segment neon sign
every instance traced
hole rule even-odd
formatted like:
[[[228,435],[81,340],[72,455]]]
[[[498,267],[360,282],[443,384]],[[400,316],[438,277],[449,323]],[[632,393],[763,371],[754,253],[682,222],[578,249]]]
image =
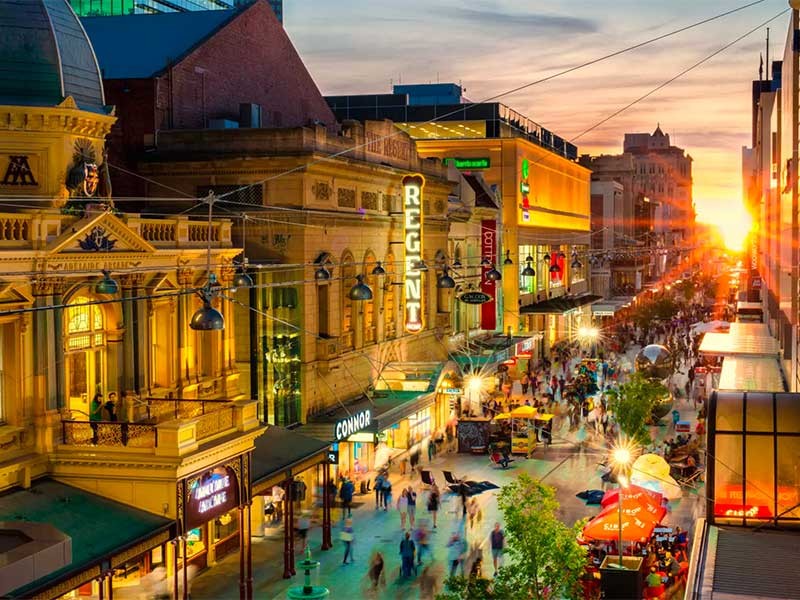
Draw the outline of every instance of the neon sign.
[[[187,529],[193,529],[222,515],[237,507],[239,503],[239,494],[238,479],[233,468],[226,466],[215,468],[189,481],[186,490],[186,498],[185,525]]]
[[[194,493],[194,498],[198,503],[198,512],[202,514],[213,508],[226,503],[227,499],[227,492],[231,485],[230,476],[226,475],[224,476],[216,476],[206,483],[196,487]]]
[[[405,176],[402,181],[404,190],[404,216],[405,272],[405,329],[410,333],[419,333],[423,327],[422,294],[422,273],[416,266],[418,262],[422,260],[422,190],[424,186],[424,179],[421,175]]]
[[[369,427],[371,423],[371,411],[368,409],[336,422],[335,429],[335,439],[338,441],[345,439],[357,432]]]

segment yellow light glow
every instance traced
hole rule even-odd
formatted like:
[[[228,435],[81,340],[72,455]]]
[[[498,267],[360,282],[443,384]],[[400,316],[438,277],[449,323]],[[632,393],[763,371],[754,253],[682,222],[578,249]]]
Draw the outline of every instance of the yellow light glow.
[[[630,466],[638,455],[640,450],[638,446],[629,441],[619,441],[612,449],[610,455],[610,459],[612,463],[616,468],[624,470]]]
[[[484,379],[479,375],[470,375],[465,378],[465,383],[466,389],[475,394],[479,394],[483,389],[484,385]]]
[[[716,226],[719,234],[722,238],[723,242],[728,249],[735,252],[741,252],[744,248],[753,225],[751,216],[746,209],[743,204],[739,204],[727,207],[724,211],[718,210],[708,214],[698,214],[698,220]]]
[[[631,461],[631,453],[627,448],[621,447],[614,450],[612,456],[613,459],[616,464],[622,466],[629,464]]]

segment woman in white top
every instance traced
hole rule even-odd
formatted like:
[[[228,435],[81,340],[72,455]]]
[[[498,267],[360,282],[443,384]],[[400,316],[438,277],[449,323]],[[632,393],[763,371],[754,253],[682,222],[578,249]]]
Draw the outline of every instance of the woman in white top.
[[[403,490],[398,499],[397,504],[397,508],[400,514],[401,522],[401,529],[404,530],[406,529],[406,521],[408,509],[408,501],[407,490]]]

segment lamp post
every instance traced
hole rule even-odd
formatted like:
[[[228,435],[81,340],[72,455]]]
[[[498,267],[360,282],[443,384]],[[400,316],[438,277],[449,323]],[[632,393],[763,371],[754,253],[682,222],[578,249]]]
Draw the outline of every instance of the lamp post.
[[[627,473],[633,461],[633,453],[631,448],[624,445],[620,445],[614,449],[611,455],[612,464],[617,468],[618,472],[617,480],[619,485],[618,492],[618,544],[619,568],[623,569],[623,559],[622,548],[623,544],[622,515],[623,490],[628,484]]]

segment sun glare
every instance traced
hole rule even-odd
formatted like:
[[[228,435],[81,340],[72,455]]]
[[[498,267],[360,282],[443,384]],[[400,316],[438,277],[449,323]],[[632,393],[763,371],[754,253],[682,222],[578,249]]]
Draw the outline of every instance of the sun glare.
[[[716,226],[727,249],[736,252],[740,252],[744,249],[746,241],[752,227],[752,219],[750,215],[742,205],[735,207],[731,207],[725,210],[717,210],[712,214],[698,215],[698,220]]]

